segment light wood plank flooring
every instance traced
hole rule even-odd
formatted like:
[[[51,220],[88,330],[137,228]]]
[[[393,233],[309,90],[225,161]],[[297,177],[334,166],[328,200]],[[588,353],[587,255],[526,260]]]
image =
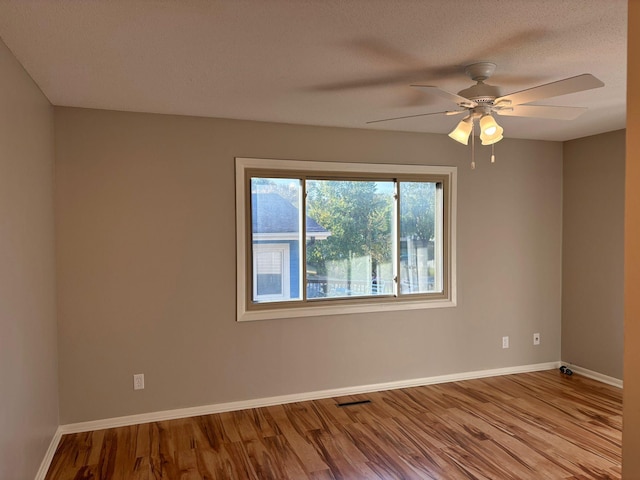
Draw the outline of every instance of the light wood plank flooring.
[[[63,436],[48,473],[47,480],[80,479],[133,479],[137,480],[180,479],[510,479],[620,479],[621,475],[622,390],[576,375],[567,378],[555,370],[404,389],[261,408],[75,434]],[[338,407],[336,402],[370,399],[368,404]]]

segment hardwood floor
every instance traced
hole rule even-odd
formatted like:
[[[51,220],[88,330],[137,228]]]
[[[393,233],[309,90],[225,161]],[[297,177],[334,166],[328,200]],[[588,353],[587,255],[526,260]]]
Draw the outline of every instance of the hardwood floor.
[[[47,475],[46,480],[79,479],[393,479],[537,479],[621,479],[622,390],[580,376],[566,377],[554,370],[373,393],[347,397],[304,402],[82,433],[63,436]],[[335,403],[370,399],[367,404],[338,407]]]

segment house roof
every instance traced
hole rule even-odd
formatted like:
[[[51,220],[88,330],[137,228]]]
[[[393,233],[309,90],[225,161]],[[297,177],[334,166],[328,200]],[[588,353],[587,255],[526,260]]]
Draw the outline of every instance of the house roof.
[[[544,100],[541,104],[589,107],[586,112],[573,121],[500,116],[505,137],[560,141],[625,128],[627,0],[324,0],[242,0],[121,1],[19,0],[0,2],[0,36],[53,105],[328,126],[438,133],[447,134],[461,118],[454,116],[424,116],[398,121],[367,124],[370,120],[450,110],[455,104],[409,86],[413,84],[433,85],[454,93],[474,84],[464,73],[464,65],[482,61],[497,63],[497,70],[487,83],[501,87],[505,94],[589,72],[604,82],[605,87]]]
[[[276,193],[261,193],[252,195],[251,201],[252,205],[252,234],[297,234],[299,230],[299,210],[293,204]],[[306,216],[306,229],[307,237],[325,238],[330,235],[330,232],[317,223],[313,218]]]

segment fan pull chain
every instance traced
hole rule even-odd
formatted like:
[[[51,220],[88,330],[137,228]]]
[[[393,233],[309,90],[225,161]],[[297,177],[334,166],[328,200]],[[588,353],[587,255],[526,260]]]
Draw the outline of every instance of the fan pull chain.
[[[471,148],[472,146],[471,155],[471,169],[474,170],[476,166],[475,161],[475,133],[474,135],[475,126],[473,122],[472,124],[471,137],[472,142]]]
[[[492,146],[491,163],[494,164],[495,162],[494,146],[495,144],[490,145]]]

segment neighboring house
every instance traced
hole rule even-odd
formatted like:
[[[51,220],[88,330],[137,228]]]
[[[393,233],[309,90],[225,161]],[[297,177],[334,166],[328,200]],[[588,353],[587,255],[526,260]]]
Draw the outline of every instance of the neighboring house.
[[[253,259],[253,301],[272,301],[301,298],[301,279],[299,279],[301,246],[299,218],[299,209],[277,193],[252,194],[251,203]],[[324,240],[331,234],[311,218],[306,216],[306,240]]]

